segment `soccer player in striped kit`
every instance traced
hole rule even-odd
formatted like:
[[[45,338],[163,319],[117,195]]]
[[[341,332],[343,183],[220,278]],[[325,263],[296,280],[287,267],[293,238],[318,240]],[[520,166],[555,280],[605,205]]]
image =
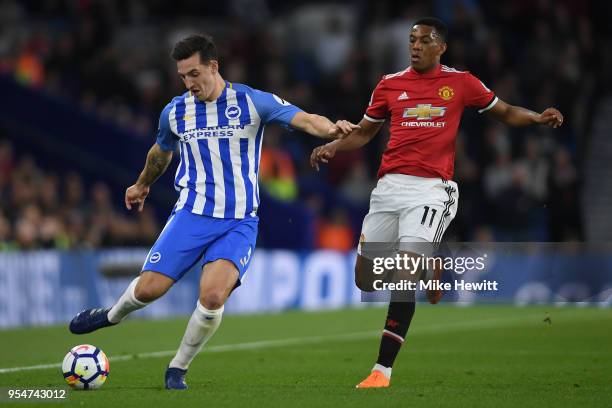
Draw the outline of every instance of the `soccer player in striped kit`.
[[[151,186],[167,168],[177,147],[180,152],[180,163],[176,171],[175,184],[179,197],[166,224],[144,262],[140,276],[134,279],[114,306],[108,309],[89,309],[78,314],[70,323],[70,330],[76,334],[88,333],[103,327],[118,324],[127,314],[144,307],[164,294],[195,264],[203,264],[198,301],[178,350],[166,369],[165,383],[166,389],[186,389],[185,374],[194,357],[219,327],[225,301],[247,271],[255,245],[258,225],[257,208],[259,204],[258,170],[264,126],[269,123],[277,123],[295,128],[321,138],[336,139],[349,133],[358,126],[345,121],[332,122],[325,117],[305,112],[273,94],[253,89],[245,85],[225,81],[220,75],[216,46],[209,35],[192,35],[178,42],[171,53],[188,92],[173,99],[161,112],[156,142],[148,152],[145,167],[135,184],[126,189],[125,204],[128,210],[135,206],[141,211]]]
[[[371,196],[369,212],[364,219],[355,269],[355,282],[362,291],[373,291],[372,280],[380,278],[373,274],[372,261],[363,250],[370,243],[392,243],[407,256],[417,257],[433,250],[457,212],[458,186],[452,179],[453,173],[456,136],[463,110],[469,107],[511,126],[545,125],[556,128],[562,125],[563,116],[557,109],[549,108],[540,113],[505,103],[472,74],[441,65],[440,58],[446,49],[447,26],[437,18],[423,18],[414,23],[410,37],[411,66],[402,71],[384,76],[375,89],[359,128],[345,138],[314,149],[311,156],[311,163],[315,168],[333,158],[336,152],[356,149],[366,144],[376,135],[386,120],[390,119],[390,138],[378,172],[378,183]],[[416,308],[412,294],[398,302],[391,298],[380,344],[378,359],[369,376],[356,386],[359,388],[389,387],[393,364],[404,340]],[[435,303],[439,299],[440,293],[427,293],[430,302]]]

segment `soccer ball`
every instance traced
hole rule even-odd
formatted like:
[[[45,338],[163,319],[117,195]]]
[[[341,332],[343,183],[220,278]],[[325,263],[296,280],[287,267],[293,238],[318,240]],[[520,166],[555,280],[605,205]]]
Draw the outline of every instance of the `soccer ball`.
[[[87,390],[100,388],[105,382],[109,373],[109,362],[104,352],[95,346],[87,344],[74,346],[65,356],[62,365],[63,376],[67,383],[74,389],[83,389]]]

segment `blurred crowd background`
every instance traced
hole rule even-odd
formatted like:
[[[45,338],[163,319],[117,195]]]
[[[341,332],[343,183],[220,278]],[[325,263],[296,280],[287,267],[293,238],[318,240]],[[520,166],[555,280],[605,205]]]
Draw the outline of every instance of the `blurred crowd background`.
[[[565,114],[565,125],[556,131],[541,127],[513,129],[466,110],[457,142],[455,179],[460,185],[459,213],[447,234],[447,240],[560,241],[605,239],[612,228],[605,228],[612,192],[606,177],[612,146],[604,116],[612,114],[611,58],[602,51],[612,49],[611,33],[603,6],[587,1],[516,0],[495,2],[471,0],[318,2],[265,0],[194,1],[45,0],[33,1],[0,0],[0,190],[0,250],[46,248],[94,248],[116,246],[146,246],[153,243],[175,200],[171,179],[177,162],[152,188],[156,192],[140,215],[123,208],[123,190],[136,179],[155,136],[159,112],[172,97],[185,92],[169,54],[174,42],[193,31],[213,34],[219,49],[222,74],[228,80],[272,92],[308,111],[355,122],[361,120],[372,90],[382,75],[399,71],[409,65],[409,36],[412,20],[432,14],[444,20],[450,27],[448,50],[441,60],[444,64],[474,73],[503,100],[539,111],[553,105]],[[266,247],[354,249],[388,135],[387,127],[364,149],[340,154],[317,174],[308,166],[308,155],[320,140],[272,125],[266,129],[261,161],[262,200],[259,245]]]

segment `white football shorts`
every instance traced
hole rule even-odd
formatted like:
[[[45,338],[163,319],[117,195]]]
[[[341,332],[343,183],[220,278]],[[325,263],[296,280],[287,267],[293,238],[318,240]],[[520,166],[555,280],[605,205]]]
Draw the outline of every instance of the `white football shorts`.
[[[445,231],[455,216],[458,208],[458,186],[454,181],[400,174],[385,174],[378,182],[371,195],[369,212],[364,218],[358,251],[361,255],[361,248],[363,243],[386,243],[397,246],[398,250],[422,254],[425,248],[429,248],[429,255],[439,244]]]

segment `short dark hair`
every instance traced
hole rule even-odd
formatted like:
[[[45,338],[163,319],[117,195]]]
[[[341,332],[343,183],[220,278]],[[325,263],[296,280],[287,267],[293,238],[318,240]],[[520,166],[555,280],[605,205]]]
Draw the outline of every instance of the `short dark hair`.
[[[442,41],[446,43],[448,35],[448,28],[446,24],[441,20],[437,18],[433,17],[425,17],[421,18],[414,22],[413,26],[418,25],[424,25],[429,26],[434,28],[436,32],[440,37]]]
[[[172,58],[176,61],[187,59],[197,53],[199,53],[201,62],[205,64],[212,60],[218,60],[217,49],[212,36],[205,34],[194,34],[182,39],[175,44],[171,54]]]

